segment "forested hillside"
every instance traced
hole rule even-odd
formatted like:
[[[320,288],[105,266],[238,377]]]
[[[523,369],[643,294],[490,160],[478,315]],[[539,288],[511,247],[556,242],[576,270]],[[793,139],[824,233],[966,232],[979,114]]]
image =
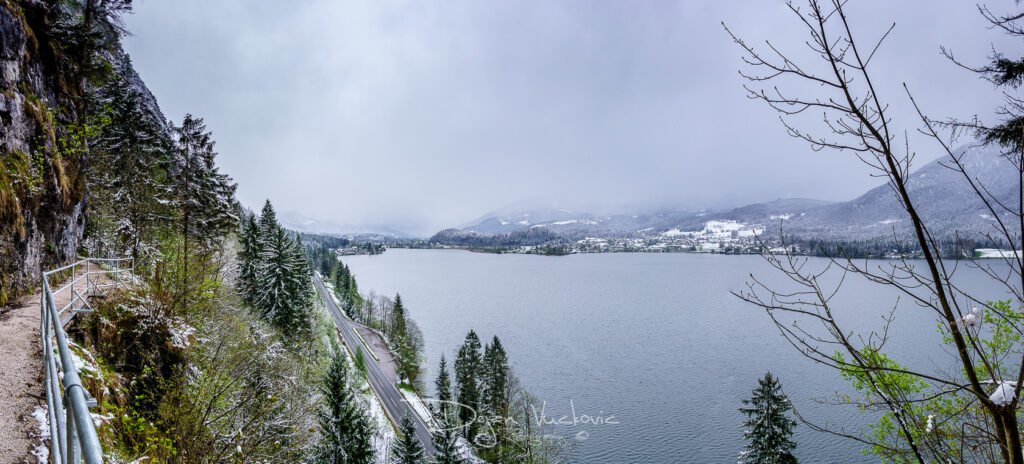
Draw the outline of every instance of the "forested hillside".
[[[269,202],[258,217],[241,208],[235,198],[236,183],[218,168],[214,137],[201,117],[186,115],[179,121],[167,121],[120,46],[125,32],[120,18],[131,10],[131,0],[21,1],[0,1],[3,70],[0,80],[0,148],[3,152],[0,186],[0,306],[36,287],[40,269],[55,268],[81,255],[133,257],[134,285],[94,302],[95,313],[77,317],[68,329],[83,363],[82,380],[99,403],[94,411],[106,458],[112,462],[293,462],[308,460],[335,462],[338,455],[356,448],[370,450],[360,462],[371,462],[378,424],[366,421],[366,434],[350,436],[342,449],[324,441],[329,427],[337,426],[328,406],[342,399],[353,414],[364,415],[366,396],[338,365],[348,363],[314,299],[307,258],[297,237],[280,226]],[[343,390],[334,387],[344,375]]]

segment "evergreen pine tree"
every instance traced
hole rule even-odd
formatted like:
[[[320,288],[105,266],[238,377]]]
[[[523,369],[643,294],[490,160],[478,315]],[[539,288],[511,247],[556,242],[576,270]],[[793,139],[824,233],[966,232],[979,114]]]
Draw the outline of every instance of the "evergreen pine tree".
[[[411,415],[407,409],[400,420],[400,435],[392,445],[391,450],[392,464],[420,464],[424,462],[424,451],[422,446],[416,437],[414,424]]]
[[[334,291],[339,300],[344,301],[344,298],[348,290],[348,268],[344,264],[340,262],[335,271],[334,280]]]
[[[393,335],[396,340],[403,340],[406,336],[406,318],[404,306],[400,294],[396,294],[393,307],[392,317],[393,321],[391,329],[391,335]]]
[[[371,442],[373,431],[369,421],[357,404],[352,390],[349,385],[347,361],[341,351],[336,351],[324,376],[321,391],[325,399],[325,406],[318,414],[318,420],[321,431],[321,439],[314,451],[313,461],[318,464],[371,464],[374,460],[374,450]]]
[[[288,237],[281,227],[274,227],[270,232],[270,237],[264,237],[261,255],[261,264],[258,271],[255,305],[263,317],[269,321],[284,333],[294,338],[310,333],[310,308],[311,304],[310,281],[308,266],[300,247]]]
[[[91,143],[93,169],[89,170],[93,196],[93,207],[103,216],[119,218],[111,225],[113,230],[96,230],[101,233],[109,233],[120,242],[117,250],[95,250],[100,253],[111,252],[119,254],[124,251],[138,260],[156,243],[158,228],[164,225],[175,202],[171,192],[170,176],[173,159],[170,136],[163,130],[162,119],[147,111],[140,92],[125,79],[115,75],[96,91],[96,99],[104,108],[103,116],[106,120]],[[120,66],[131,68],[130,60],[126,59]]]
[[[393,348],[397,355],[398,366],[403,376],[408,380],[410,384],[415,383],[419,374],[420,362],[415,342],[413,335],[409,329],[405,309],[400,295],[396,294],[391,317],[392,321],[391,338],[394,344]]]
[[[201,118],[195,118],[189,114],[184,118],[181,126],[174,129],[177,135],[176,172],[174,187],[176,205],[180,210],[180,221],[186,256],[195,249],[203,250],[209,247],[218,239],[237,226],[236,207],[234,196],[236,186],[227,175],[219,173],[215,163],[214,143]]]
[[[250,305],[254,305],[257,286],[257,280],[262,258],[261,242],[258,226],[254,215],[248,214],[242,219],[239,237],[238,264],[238,289],[245,302]]]
[[[485,346],[481,367],[478,373],[481,392],[481,404],[480,413],[491,426],[489,431],[493,436],[493,446],[488,449],[481,451],[485,459],[500,462],[505,462],[504,456],[510,436],[506,427],[507,421],[502,419],[509,417],[509,404],[507,389],[510,375],[507,356],[498,337],[494,336],[491,343]]]
[[[439,414],[452,400],[452,396],[451,383],[446,360],[444,355],[442,354],[439,366],[438,375],[435,381],[435,393],[438,405],[437,410]]]
[[[464,343],[458,352],[454,365],[456,388],[456,397],[461,406],[458,411],[459,420],[465,425],[463,429],[466,438],[471,441],[475,438],[480,425],[473,420],[480,411],[481,399],[479,380],[479,373],[482,367],[479,339],[474,330],[470,330],[467,334]]]
[[[480,370],[484,376],[479,380],[482,387],[482,406],[487,414],[506,418],[508,414],[508,407],[507,388],[510,376],[507,355],[498,337],[494,336],[491,343],[486,346],[482,363],[484,367]]]
[[[280,226],[276,219],[276,213],[269,199],[267,198],[261,212],[259,222],[260,235],[264,237],[270,237],[273,231],[280,228]]]
[[[780,383],[768,372],[758,382],[758,386],[754,389],[752,399],[742,401],[747,406],[739,409],[747,417],[743,424],[745,430],[744,437],[748,442],[745,450],[739,454],[739,464],[795,464],[797,461],[792,452],[796,445],[791,438],[796,422],[787,413],[793,408],[787,397],[782,391]]]
[[[463,464],[464,462],[457,448],[457,435],[451,426],[445,426],[433,433],[434,451],[433,464]]]
[[[355,309],[361,302],[361,297],[359,293],[357,282],[355,277],[346,266],[346,274],[347,276],[345,288],[345,292],[342,298],[342,303],[343,309],[350,318],[356,318]]]
[[[441,354],[441,361],[437,368],[437,377],[434,381],[434,396],[437,400],[436,404],[430,406],[431,410],[434,412],[434,416],[447,422],[447,418],[441,417],[441,412],[446,411],[447,406],[451,405],[452,401],[452,379],[447,370],[447,362],[444,357],[444,354]]]

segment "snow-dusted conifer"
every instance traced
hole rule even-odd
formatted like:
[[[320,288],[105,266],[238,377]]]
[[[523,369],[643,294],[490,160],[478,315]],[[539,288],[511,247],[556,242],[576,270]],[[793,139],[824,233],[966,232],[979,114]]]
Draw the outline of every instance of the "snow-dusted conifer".
[[[465,462],[460,453],[457,446],[457,442],[458,436],[450,425],[438,430],[433,433],[434,451],[433,464],[462,464]]]
[[[262,243],[261,260],[256,281],[255,306],[264,317],[284,333],[293,337],[308,333],[310,322],[310,308],[311,304],[310,281],[308,265],[300,246],[288,236],[279,226],[270,230],[270,237],[263,237]]]
[[[510,372],[507,355],[498,337],[494,336],[491,343],[486,346],[483,357],[480,383],[482,391],[482,407],[485,413],[495,416],[504,417],[508,415],[509,400],[507,396],[507,390]]]
[[[163,128],[160,119],[146,112],[142,94],[126,79],[116,75],[95,92],[96,103],[103,108],[94,127],[99,129],[91,143],[93,166],[92,173],[94,206],[101,217],[118,218],[113,223],[100,225],[94,221],[97,235],[111,234],[96,238],[102,240],[117,239],[117,249],[94,250],[99,253],[127,253],[136,259],[147,255],[156,240],[156,232],[164,223],[174,205],[170,189],[169,179],[172,157],[170,137]],[[114,246],[108,241],[105,246]]]
[[[175,159],[174,194],[176,205],[180,210],[180,222],[187,253],[191,246],[207,248],[226,233],[237,226],[236,205],[234,195],[236,186],[228,176],[220,173],[215,163],[214,143],[202,119],[188,114],[184,119],[181,126],[174,129],[177,136],[177,147]]]
[[[798,462],[792,452],[796,445],[792,438],[793,429],[797,423],[788,414],[792,409],[792,405],[784,393],[778,380],[769,371],[758,382],[751,399],[743,401],[745,407],[738,409],[747,417],[743,423],[744,437],[748,442],[745,450],[739,454],[739,464],[794,464]]]
[[[250,305],[254,304],[257,286],[257,279],[262,259],[262,253],[259,229],[254,215],[248,214],[242,219],[239,234],[238,267],[238,289],[244,300]]]
[[[422,464],[424,461],[424,451],[422,446],[415,434],[415,427],[411,416],[408,409],[402,417],[399,425],[401,435],[392,445],[391,452],[392,464]]]
[[[467,334],[463,345],[459,348],[454,365],[457,401],[462,405],[459,409],[459,420],[466,425],[463,430],[466,438],[472,441],[479,429],[479,424],[471,422],[480,411],[481,397],[479,379],[479,373],[482,366],[480,341],[475,331],[470,330]]]
[[[341,351],[336,351],[324,376],[321,391],[325,399],[325,405],[317,415],[321,433],[320,441],[314,451],[313,462],[320,464],[369,464],[374,462],[374,449],[371,441],[374,432],[368,419],[357,403],[349,381],[347,361]]]

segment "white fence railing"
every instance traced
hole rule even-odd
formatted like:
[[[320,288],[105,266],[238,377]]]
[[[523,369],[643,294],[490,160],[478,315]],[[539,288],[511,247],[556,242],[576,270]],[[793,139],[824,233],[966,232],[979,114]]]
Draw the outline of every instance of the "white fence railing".
[[[131,276],[132,264],[130,258],[84,258],[69,265],[41,273],[41,339],[44,369],[48,421],[50,434],[50,461],[55,464],[77,464],[83,460],[88,464],[99,464],[103,462],[103,453],[89,408],[95,405],[96,401],[83,386],[63,327],[78,313],[92,311],[88,297],[101,293],[107,288],[125,285]],[[52,289],[50,280],[52,276],[62,277],[69,274],[65,284],[56,290]],[[68,297],[62,307],[57,307],[58,296],[61,301]]]

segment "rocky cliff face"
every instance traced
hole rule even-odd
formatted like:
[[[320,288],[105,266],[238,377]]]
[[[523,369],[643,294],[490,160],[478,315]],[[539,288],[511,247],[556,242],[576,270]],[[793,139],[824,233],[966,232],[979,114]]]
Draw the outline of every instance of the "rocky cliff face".
[[[67,80],[66,73],[59,72],[62,65],[59,45],[48,35],[47,18],[50,13],[50,4],[38,1],[0,0],[0,296],[0,306],[37,284],[40,269],[66,262],[74,257],[84,231],[87,194],[85,179],[88,160],[81,138],[84,127],[75,110],[74,99],[81,94],[81,86]]]

